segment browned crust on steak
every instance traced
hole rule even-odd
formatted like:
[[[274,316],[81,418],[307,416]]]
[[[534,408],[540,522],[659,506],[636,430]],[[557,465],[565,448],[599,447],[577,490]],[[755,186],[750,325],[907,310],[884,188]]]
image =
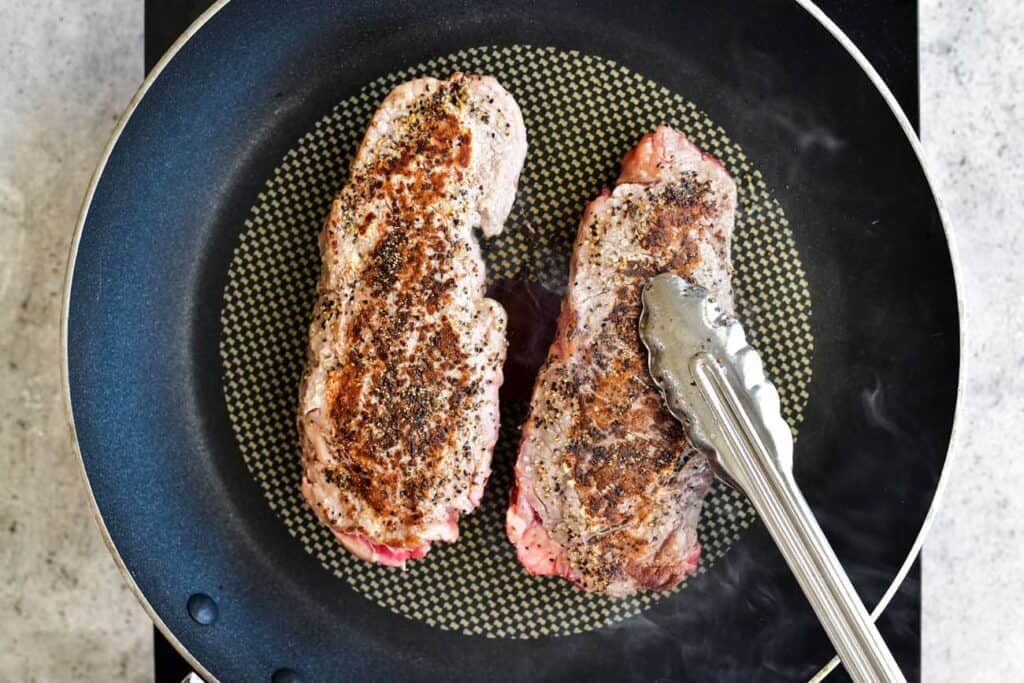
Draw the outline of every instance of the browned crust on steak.
[[[464,363],[465,358],[450,323],[442,317],[420,316],[417,311],[435,312],[444,298],[451,296],[453,279],[447,271],[451,246],[447,229],[429,209],[461,182],[468,157],[471,134],[449,110],[462,107],[465,96],[464,79],[443,86],[421,101],[406,124],[393,156],[380,158],[352,178],[355,196],[363,188],[386,196],[390,210],[378,219],[390,225],[370,254],[362,278],[371,297],[398,292],[391,314],[383,317],[371,298],[361,302],[348,329],[347,352],[329,382],[329,416],[337,430],[339,455],[345,464],[331,469],[334,482],[355,492],[394,530],[418,524],[423,518],[423,508],[438,503],[430,497],[440,477],[447,477],[445,453],[453,444],[454,431],[465,428],[473,392]],[[426,340],[422,354],[409,358],[403,347],[413,330]],[[419,545],[420,539],[382,538],[386,544]],[[380,454],[402,447],[406,457],[401,460],[381,458]],[[361,400],[360,386],[372,386],[369,402]],[[446,393],[454,399],[442,406],[438,399]],[[468,487],[471,472],[463,471],[463,487]],[[344,209],[331,220],[351,218]],[[373,405],[389,405],[389,410],[372,409]],[[372,328],[372,337],[363,333]]]
[[[642,287],[652,276],[669,271],[708,287],[731,309],[727,246],[735,207],[735,187],[717,162],[704,156],[676,132],[661,128],[638,145],[640,150],[649,138],[679,146],[680,158],[655,156],[658,165],[641,175],[644,184],[624,183],[589,206],[578,231],[559,333],[539,374],[517,464],[517,492],[510,510],[509,532],[523,562],[534,573],[560,573],[585,589],[626,595],[640,588],[663,589],[675,585],[694,568],[699,551],[694,530],[701,500],[712,479],[706,461],[694,451],[681,425],[667,413],[647,370],[647,357],[638,332]],[[545,531],[539,535],[522,533],[523,525],[541,525]],[[552,559],[548,564],[534,554],[541,549]],[[623,173],[633,170],[627,154]]]
[[[477,139],[496,115],[480,97],[509,97],[492,79],[457,75],[447,82],[425,79],[401,86],[382,105],[354,162],[350,181],[335,201],[320,238],[324,264],[310,336],[310,358],[303,384],[299,421],[304,463],[303,492],[318,515],[337,534],[354,536],[393,550],[420,550],[432,540],[454,540],[456,515],[475,506],[486,475],[497,426],[497,394],[504,354],[504,314],[494,302],[483,297],[483,263],[472,231],[490,219],[492,232],[500,229],[502,207],[487,211],[484,181],[498,182],[481,165],[491,162],[504,170],[521,165],[526,141]]]

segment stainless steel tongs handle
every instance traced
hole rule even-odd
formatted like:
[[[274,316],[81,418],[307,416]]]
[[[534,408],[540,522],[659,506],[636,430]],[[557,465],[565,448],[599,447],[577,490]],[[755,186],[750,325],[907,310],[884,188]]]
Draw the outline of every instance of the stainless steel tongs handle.
[[[774,460],[731,385],[726,369],[708,353],[693,356],[691,371],[711,410],[715,413],[722,438],[717,450],[719,463],[747,495],[777,544],[827,633],[849,674],[857,682],[906,681],[799,490],[790,471]]]

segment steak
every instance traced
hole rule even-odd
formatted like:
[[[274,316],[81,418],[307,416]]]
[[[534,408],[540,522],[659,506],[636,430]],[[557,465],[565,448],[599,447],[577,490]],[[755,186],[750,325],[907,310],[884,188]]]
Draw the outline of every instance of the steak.
[[[724,167],[674,130],[663,126],[646,136],[625,156],[615,190],[605,191],[585,209],[573,250],[568,289],[563,301],[556,336],[537,378],[515,468],[515,485],[507,517],[507,533],[524,568],[534,575],[560,575],[584,589],[621,597],[642,590],[669,590],[695,571],[701,553],[696,530],[703,500],[714,478],[706,458],[691,446],[682,426],[663,408],[662,399],[648,374],[647,357],[638,332],[642,287],[651,276],[670,271],[710,289],[727,312],[732,310],[729,251],[736,206],[736,188]]]
[[[448,82],[425,77],[396,87],[377,110],[353,162],[349,181],[334,201],[320,236],[322,268],[309,336],[307,367],[301,382],[298,418],[303,470],[301,491],[315,513],[349,551],[366,560],[397,567],[425,555],[434,541],[456,541],[459,515],[478,506],[488,477],[499,425],[498,397],[505,351],[506,312],[494,301],[484,297],[485,271],[474,228],[489,236],[499,234],[510,211],[526,151],[525,129],[520,111],[510,94],[491,77],[455,75]]]

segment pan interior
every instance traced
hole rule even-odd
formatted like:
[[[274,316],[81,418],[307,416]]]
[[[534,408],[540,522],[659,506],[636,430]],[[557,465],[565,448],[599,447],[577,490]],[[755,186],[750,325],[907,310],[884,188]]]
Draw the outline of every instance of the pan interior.
[[[364,563],[348,554],[306,506],[299,490],[301,471],[295,422],[296,400],[319,266],[317,237],[332,198],[345,181],[352,157],[378,104],[396,84],[424,75],[446,78],[456,71],[493,74],[515,97],[524,113],[530,146],[515,205],[503,235],[482,242],[490,282],[506,278],[532,280],[559,294],[564,293],[572,242],[583,206],[614,181],[622,154],[658,123],[670,123],[724,163],[738,185],[739,201],[733,256],[737,309],[781,394],[784,415],[795,432],[801,420],[812,370],[811,302],[803,265],[781,205],[738,145],[691,100],[607,59],[574,51],[518,45],[467,49],[383,76],[333,107],[287,151],[250,210],[230,266],[221,319],[225,396],[232,427],[247,468],[285,527],[322,566],[367,599],[401,615],[446,630],[489,637],[534,638],[584,632],[626,619],[675,594],[685,599],[685,584],[675,591],[616,600],[581,592],[561,579],[530,577],[520,568],[504,532],[504,518],[525,404],[502,404],[502,431],[494,455],[492,477],[480,509],[462,519],[460,540],[454,544],[436,544],[427,557],[403,572]],[[703,550],[699,572],[706,572],[739,540],[755,514],[743,497],[718,484],[706,501],[699,532]]]

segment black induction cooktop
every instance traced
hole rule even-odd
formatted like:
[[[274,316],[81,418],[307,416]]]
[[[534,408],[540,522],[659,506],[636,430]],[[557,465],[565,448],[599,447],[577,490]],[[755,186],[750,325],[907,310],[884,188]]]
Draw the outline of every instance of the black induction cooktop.
[[[915,127],[919,126],[918,47],[918,6],[916,0],[881,0],[868,4],[855,0],[818,0],[818,4],[850,37],[860,48],[886,81]],[[879,627],[909,681],[920,680],[920,559],[913,566],[879,622]],[[145,64],[148,72],[176,38],[211,4],[213,0],[145,0]],[[159,683],[181,681],[191,670],[159,632],[154,629],[154,679]],[[828,677],[830,681],[850,680],[841,666]]]

